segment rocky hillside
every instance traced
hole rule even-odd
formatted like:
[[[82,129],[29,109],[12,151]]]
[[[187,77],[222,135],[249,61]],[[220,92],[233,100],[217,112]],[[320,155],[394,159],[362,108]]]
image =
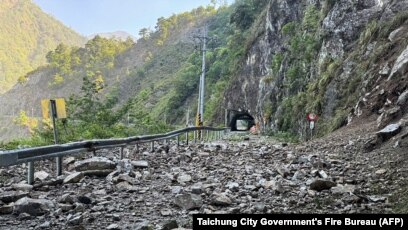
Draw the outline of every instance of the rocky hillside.
[[[64,25],[49,15],[45,13],[30,0],[2,0],[0,3],[0,68],[0,93],[3,93],[11,88],[17,82],[19,78],[38,67],[46,63],[46,54],[57,47],[57,45],[61,43],[78,46],[83,45],[86,39]]]
[[[399,117],[406,113],[408,88],[407,82],[408,1],[374,0],[355,1],[347,0],[333,1],[329,0],[305,1],[291,1],[271,0],[259,19],[252,27],[254,32],[251,45],[247,47],[242,67],[231,83],[226,91],[224,105],[229,108],[242,108],[250,111],[266,129],[274,131],[287,131],[307,138],[308,125],[305,119],[306,113],[313,112],[321,115],[317,128],[320,135],[332,131],[357,119],[373,115],[379,117],[378,126],[382,127],[390,121]]]

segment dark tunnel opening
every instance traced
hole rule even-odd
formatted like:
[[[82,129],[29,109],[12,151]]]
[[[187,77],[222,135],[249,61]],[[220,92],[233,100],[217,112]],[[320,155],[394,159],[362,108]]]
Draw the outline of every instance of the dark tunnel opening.
[[[245,112],[238,112],[240,113],[236,113],[232,118],[230,122],[231,131],[248,131],[255,123],[254,119],[249,113]]]

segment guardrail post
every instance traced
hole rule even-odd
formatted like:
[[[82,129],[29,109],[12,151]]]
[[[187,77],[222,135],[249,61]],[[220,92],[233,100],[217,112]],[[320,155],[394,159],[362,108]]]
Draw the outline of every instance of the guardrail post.
[[[194,131],[194,143],[198,142],[197,141],[197,131]]]
[[[151,152],[154,152],[154,141],[152,141],[151,144]]]
[[[188,147],[189,143],[189,132],[186,132],[186,144]]]
[[[62,175],[62,157],[56,157],[56,175],[58,176]]]
[[[180,135],[177,135],[177,145],[179,148],[180,144]]]
[[[206,130],[206,142],[210,141],[209,140],[209,130]]]
[[[124,157],[124,147],[121,147],[120,150],[120,159],[122,160]]]
[[[32,185],[34,181],[34,162],[28,162],[27,178],[27,180],[28,184]]]

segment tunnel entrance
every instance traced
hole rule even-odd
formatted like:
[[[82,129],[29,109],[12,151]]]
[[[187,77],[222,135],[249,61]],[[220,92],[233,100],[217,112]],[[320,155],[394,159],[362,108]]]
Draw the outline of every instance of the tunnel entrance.
[[[229,114],[231,118],[229,124],[231,131],[249,131],[252,126],[255,125],[255,121],[253,117],[247,112],[237,111],[229,111],[233,113],[234,114]]]

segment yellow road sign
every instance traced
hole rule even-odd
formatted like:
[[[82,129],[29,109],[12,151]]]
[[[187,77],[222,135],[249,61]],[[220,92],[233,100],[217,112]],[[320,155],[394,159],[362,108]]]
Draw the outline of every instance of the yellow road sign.
[[[49,114],[50,110],[49,112],[50,104],[50,100],[48,99],[45,99],[41,100],[42,115],[44,119],[48,119],[50,118]]]
[[[62,119],[60,118],[65,118],[67,117],[66,110],[65,102],[64,98],[58,98],[56,99],[55,99],[57,111],[57,118]]]

